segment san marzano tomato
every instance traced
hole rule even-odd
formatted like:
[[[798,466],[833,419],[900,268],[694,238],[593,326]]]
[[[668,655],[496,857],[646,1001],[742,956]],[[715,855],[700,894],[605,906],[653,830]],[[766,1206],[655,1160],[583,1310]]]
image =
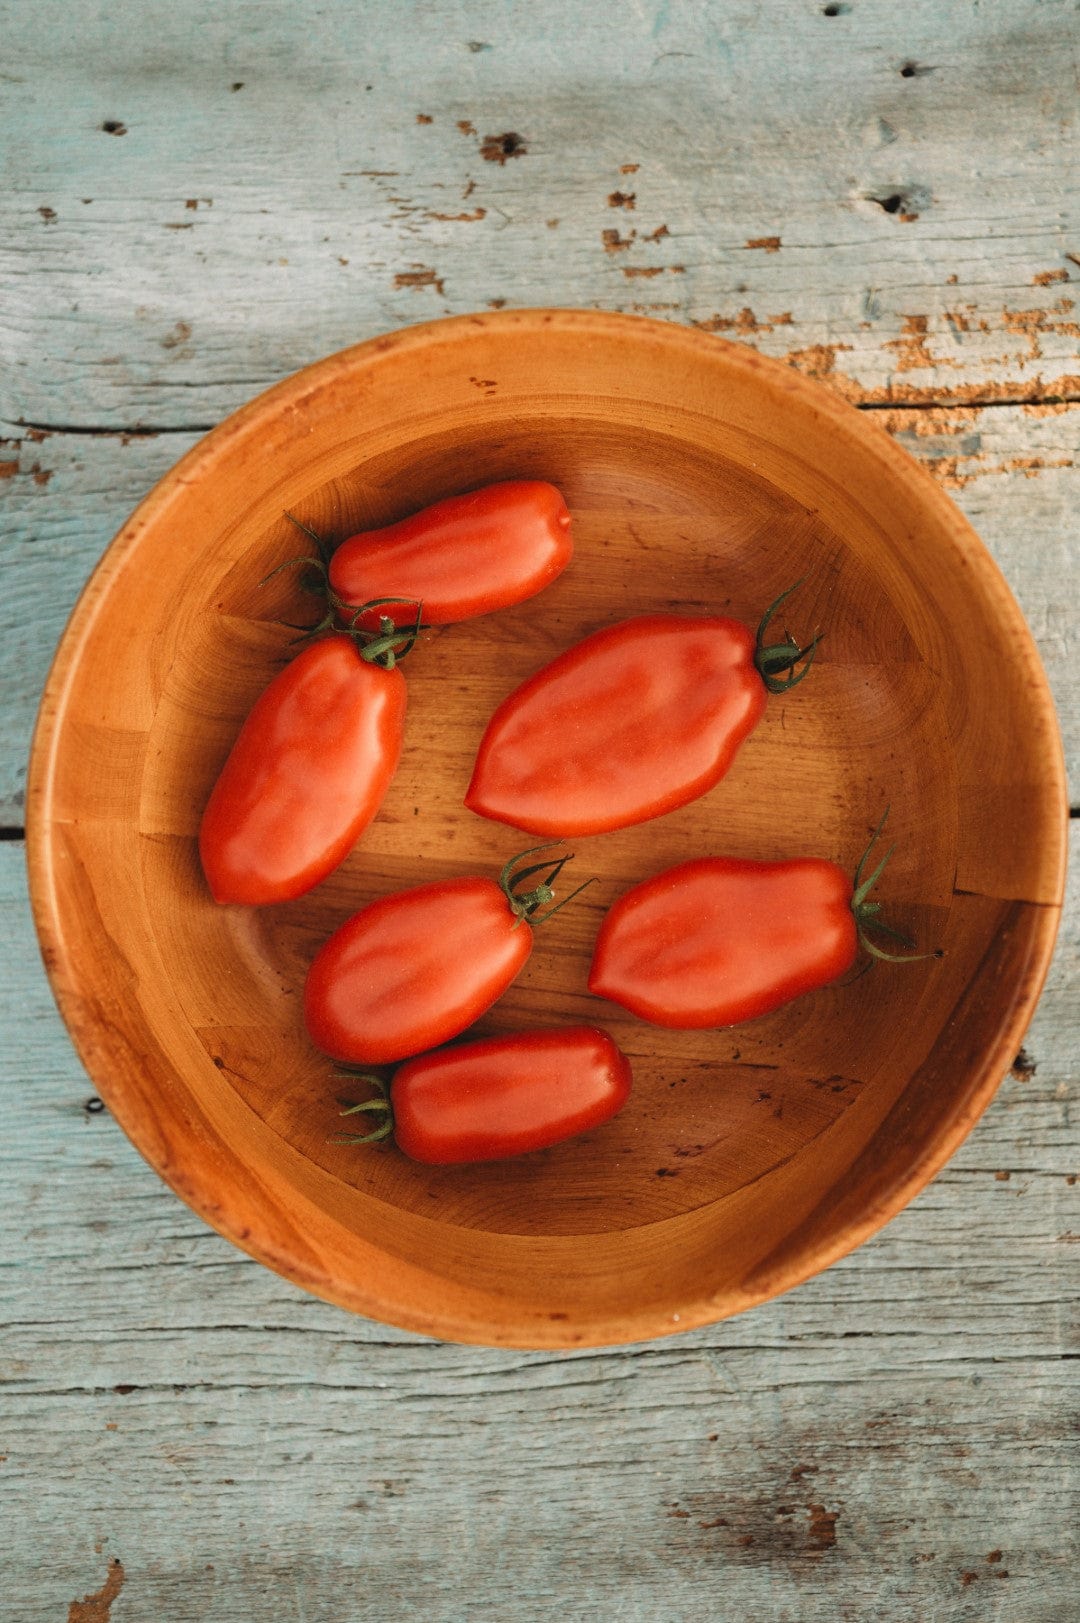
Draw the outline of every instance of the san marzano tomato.
[[[726,1026],[758,1016],[807,991],[836,979],[854,962],[857,945],[850,876],[833,863],[816,860],[770,863],[706,857],[671,868],[624,894],[607,913],[597,939],[589,981],[590,991],[616,1002],[656,1025],[685,1028]]]
[[[340,926],[313,960],[306,983],[304,1008],[308,1032],[315,1045],[337,1060],[365,1064],[388,1063],[427,1050],[459,1034],[497,1000],[517,976],[533,949],[532,926],[554,913],[552,886],[566,860],[519,867],[527,852],[506,865],[498,880],[472,876],[437,881],[385,896],[366,906]],[[546,869],[546,878],[529,891],[523,887]]]
[[[309,890],[342,861],[378,809],[399,762],[407,693],[401,672],[367,658],[351,637],[340,634],[308,645],[269,685],[248,715],[212,791],[201,821],[199,847],[203,870],[216,902],[262,904],[294,898]]]
[[[506,481],[443,500],[397,523],[351,536],[338,546],[329,562],[329,586],[343,604],[355,607],[376,600],[421,601],[425,624],[452,623],[508,607],[537,594],[563,571],[572,557],[571,516],[560,491],[546,481]],[[402,625],[414,618],[408,608],[397,612],[390,601],[385,610]]]
[[[398,1069],[389,1088],[372,1077],[379,1096],[347,1110],[345,1114],[367,1112],[376,1124],[370,1133],[340,1140],[363,1143],[393,1136],[399,1148],[412,1159],[430,1164],[452,1164],[502,1159],[550,1146],[608,1121],[626,1104],[632,1080],[629,1062],[606,1033],[590,1026],[507,1034],[447,1048],[412,1059]]]
[[[627,891],[609,910],[598,935],[589,977],[589,990],[622,1005],[649,1022],[678,1029],[721,1027],[752,1019],[840,977],[853,965],[860,945],[873,957],[907,963],[916,959],[887,952],[870,937],[873,932],[912,945],[881,921],[878,904],[865,899],[883,870],[888,853],[866,881],[862,875],[880,830],[880,824],[852,879],[837,864],[821,859],[761,862],[727,858],[701,858],[669,869]]]
[[[817,639],[804,649],[789,639],[771,647],[764,645],[772,605],[755,637],[743,624],[729,619],[642,615],[592,634],[521,685],[496,709],[481,742],[464,804],[482,815],[543,835],[593,834],[645,821],[684,805],[714,786],[728,770],[739,746],[761,718],[768,691],[786,691],[807,673]]]

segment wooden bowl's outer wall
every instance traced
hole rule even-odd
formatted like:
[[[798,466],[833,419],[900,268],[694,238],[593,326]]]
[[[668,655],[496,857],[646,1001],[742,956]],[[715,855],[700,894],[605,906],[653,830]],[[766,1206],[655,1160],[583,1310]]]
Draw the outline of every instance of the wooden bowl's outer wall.
[[[1063,892],[1067,799],[1056,721],[1037,652],[1005,581],[968,525],[930,478],[869,420],[791,370],[741,347],[644,319],[576,311],[517,311],[439,322],[371,341],[319,363],[263,395],[208,436],[153,491],[110,546],[75,610],[47,682],[33,748],[28,811],[32,898],[47,969],[81,1059],[123,1128],[169,1184],[224,1235],[297,1283],[354,1311],[444,1338],[526,1348],[610,1344],[680,1331],[740,1311],[793,1286],[860,1243],[935,1175],[986,1106],[1025,1032],[1051,957]],[[326,1120],[306,1124],[328,1080],[297,1034],[297,987],[282,970],[294,932],[299,956],[357,901],[406,878],[408,856],[428,855],[422,878],[528,842],[453,808],[459,786],[433,787],[433,818],[373,824],[347,879],[308,915],[213,909],[201,884],[193,842],[202,802],[246,705],[265,681],[281,637],[264,605],[248,613],[259,571],[282,555],[286,507],[324,523],[385,520],[455,488],[552,467],[545,445],[562,447],[554,464],[600,508],[623,509],[622,548],[607,558],[603,525],[578,514],[579,560],[543,600],[474,627],[490,674],[456,686],[442,640],[414,655],[417,727],[437,737],[440,694],[420,674],[429,657],[447,702],[482,712],[498,694],[500,637],[531,636],[520,666],[507,639],[506,671],[534,668],[588,626],[579,594],[591,556],[602,584],[667,568],[669,604],[708,612],[709,542],[699,536],[714,461],[750,505],[782,491],[786,525],[752,529],[757,560],[734,525],[714,574],[741,619],[807,566],[807,605],[829,632],[811,685],[769,711],[756,757],[748,744],[728,783],[644,836],[592,842],[578,861],[618,882],[706,849],[775,856],[817,853],[847,858],[897,780],[902,804],[892,892],[902,920],[945,949],[943,960],[875,974],[778,1027],[727,1033],[711,1098],[770,1101],[768,1075],[814,1036],[827,1070],[829,1041],[858,1054],[857,1021],[879,1022],[871,1069],[853,1079],[820,1071],[794,1092],[795,1138],[783,1140],[782,1103],[740,1177],[738,1133],[712,1186],[702,1144],[675,1146],[676,1165],[656,1166],[677,1079],[654,1110],[643,1085],[619,1153],[591,1195],[583,1161],[415,1187],[393,1153],[362,1164],[326,1158]],[[857,727],[837,757],[829,736],[896,688],[914,737],[879,735],[862,761]],[[570,999],[563,1017],[603,1024],[647,1057],[652,1034],[584,996]],[[563,938],[585,963],[590,932],[618,890],[610,886]],[[302,1112],[266,1091],[277,1065],[311,1090]],[[509,1007],[542,1023],[557,972]],[[616,590],[593,608],[593,625],[618,616]],[[682,510],[671,467],[701,490]],[[252,998],[282,1026],[253,1033]],[[559,1166],[579,1182],[558,1206]],[[606,1140],[594,1134],[587,1151],[601,1168]],[[694,1049],[674,1047],[671,1064],[688,1069]],[[789,762],[791,782],[759,780]],[[678,542],[668,566],[661,553],[668,530]],[[181,972],[198,962],[201,992]],[[198,1000],[215,999],[211,1030]]]

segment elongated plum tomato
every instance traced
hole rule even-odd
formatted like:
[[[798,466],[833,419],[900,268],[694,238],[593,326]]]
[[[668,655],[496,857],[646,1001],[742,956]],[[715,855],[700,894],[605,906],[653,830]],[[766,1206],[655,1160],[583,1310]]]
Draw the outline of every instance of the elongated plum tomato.
[[[627,1103],[633,1078],[628,1060],[606,1033],[592,1026],[505,1034],[428,1053],[408,1061],[395,1074],[389,1087],[371,1077],[378,1096],[343,1113],[368,1112],[373,1121],[372,1132],[340,1140],[367,1144],[393,1135],[398,1147],[412,1159],[429,1164],[453,1164],[503,1159],[550,1146],[609,1121]]]
[[[866,881],[862,874],[881,828],[880,824],[852,879],[837,864],[821,859],[762,862],[725,858],[701,858],[669,869],[627,891],[609,910],[598,934],[588,982],[590,990],[656,1025],[679,1028],[722,1027],[755,1018],[840,977],[853,965],[860,945],[873,957],[903,963],[928,954],[897,956],[873,941],[870,932],[912,945],[878,918],[879,904],[865,900],[889,854]]]
[[[565,501],[556,486],[540,481],[506,481],[444,500],[400,522],[349,537],[334,552],[329,565],[329,586],[341,601],[353,607],[382,599],[392,600],[383,611],[404,625],[414,618],[409,609],[396,610],[392,603],[400,598],[422,602],[425,624],[453,623],[514,605],[538,593],[559,575],[572,558],[571,518]]]
[[[760,720],[768,692],[787,691],[807,674],[818,639],[803,648],[791,640],[767,647],[767,626],[782,597],[767,611],[756,637],[742,624],[729,619],[655,615],[636,617],[595,633],[554,660],[507,697],[495,711],[481,741],[464,804],[479,814],[540,835],[594,834],[646,821],[690,802],[714,786],[728,770],[739,746]]]
[[[515,979],[533,949],[532,925],[552,916],[553,884],[568,857],[522,868],[518,862],[534,852],[525,852],[507,864],[499,878],[466,877],[437,881],[388,895],[369,904],[341,925],[316,955],[306,980],[304,1008],[308,1032],[315,1045],[334,1058],[348,1063],[381,1064],[419,1053],[455,1037],[490,1007]],[[530,890],[524,887],[544,869],[546,878]]]
[[[313,887],[343,860],[378,809],[399,761],[407,693],[401,672],[368,659],[350,636],[338,635],[309,645],[269,684],[248,715],[212,791],[201,821],[199,847],[203,869],[214,899],[220,903],[264,904],[295,898]]]

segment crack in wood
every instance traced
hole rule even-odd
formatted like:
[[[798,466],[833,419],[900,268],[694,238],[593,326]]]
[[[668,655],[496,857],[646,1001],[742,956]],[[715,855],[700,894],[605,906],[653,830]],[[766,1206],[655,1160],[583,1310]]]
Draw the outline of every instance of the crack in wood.
[[[209,422],[170,424],[107,425],[41,421],[18,418],[12,426],[43,435],[63,435],[107,438],[146,439],[168,435],[207,434],[220,425],[222,418]],[[1044,393],[1035,392],[1029,396],[1010,398],[964,399],[963,408],[980,411],[1015,407],[1067,406],[1080,404],[1080,394]],[[856,409],[865,412],[918,412],[954,409],[956,403],[949,399],[929,396],[924,400],[911,401],[867,400],[850,402]],[[258,388],[262,384],[252,383],[252,389]]]
[[[183,424],[175,425],[141,424],[134,426],[110,426],[32,421],[20,418],[16,422],[15,426],[41,434],[48,434],[99,437],[152,438],[167,434],[206,434],[219,425],[221,419],[210,423]]]

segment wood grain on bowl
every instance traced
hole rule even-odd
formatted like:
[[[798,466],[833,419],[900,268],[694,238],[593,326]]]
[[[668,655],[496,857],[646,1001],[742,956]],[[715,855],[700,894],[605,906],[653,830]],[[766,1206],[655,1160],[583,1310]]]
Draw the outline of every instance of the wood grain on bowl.
[[[100,1091],[147,1158],[194,1207],[237,1243],[322,1296],[401,1325],[467,1341],[549,1346],[624,1341],[710,1321],[776,1294],[841,1255],[893,1214],[943,1163],[986,1104],[1015,1052],[1041,986],[1056,931],[1063,882],[1065,795],[1055,718],[1033,645],[1003,578],[948,498],[882,431],[804,378],[748,351],[633,317],[533,311],[447,321],[374,341],[324,361],[261,397],[196,446],[132,516],[87,587],[59,650],[38,721],[30,791],[32,880],[37,919],[62,1011]],[[576,843],[575,871],[600,880],[541,930],[525,973],[474,1034],[548,1024],[602,1024],[631,1059],[636,1086],[624,1112],[600,1130],[523,1160],[466,1168],[419,1168],[392,1151],[334,1145],[336,1082],[303,1033],[301,987],[314,950],[350,912],[388,890],[450,874],[496,872],[525,839],[462,809],[476,747],[493,707],[530,672],[598,626],[647,610],[729,614],[755,626],[764,607],[801,575],[807,582],[785,607],[794,632],[825,632],[812,677],[789,695],[771,697],[763,720],[718,788],[667,818]],[[344,866],[305,898],[258,911],[213,905],[200,874],[195,843],[202,807],[245,713],[285,656],[279,619],[301,608],[294,582],[258,583],[296,548],[286,508],[329,536],[387,524],[443,496],[506,478],[546,478],[563,490],[575,519],[575,563],[544,594],[501,615],[429,631],[406,664],[409,704],[403,761],[378,817]],[[586,994],[586,971],[602,911],[630,884],[695,855],[832,858],[853,868],[887,802],[896,851],[880,890],[891,920],[945,957],[905,966],[881,965],[740,1028],[706,1033],[659,1031]]]

